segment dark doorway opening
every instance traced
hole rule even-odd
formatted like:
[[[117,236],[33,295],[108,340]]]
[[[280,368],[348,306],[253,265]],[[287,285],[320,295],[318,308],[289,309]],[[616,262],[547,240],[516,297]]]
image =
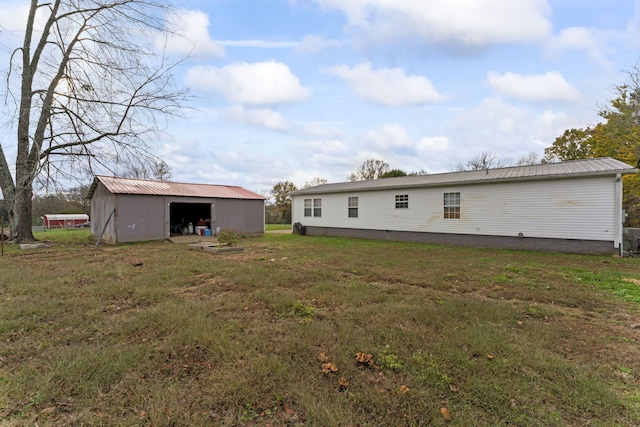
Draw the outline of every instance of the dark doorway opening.
[[[210,229],[211,221],[211,203],[170,203],[170,231],[171,235],[193,233],[197,232],[197,226],[202,226],[204,221],[204,226]]]

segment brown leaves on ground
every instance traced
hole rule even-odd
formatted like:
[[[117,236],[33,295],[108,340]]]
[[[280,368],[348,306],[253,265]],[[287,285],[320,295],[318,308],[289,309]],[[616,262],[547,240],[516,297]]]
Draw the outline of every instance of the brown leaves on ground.
[[[440,412],[442,416],[445,420],[450,421],[451,419],[451,414],[449,410],[445,407],[441,407]]]
[[[322,373],[327,374],[335,372],[338,372],[339,369],[338,368],[335,364],[330,362],[327,362],[322,364]]]
[[[317,357],[317,360],[321,362],[322,363],[321,368],[322,373],[325,374],[333,373],[338,372],[338,368],[336,364],[331,362],[330,361],[329,357],[327,356],[325,352],[321,352]]]
[[[358,352],[355,356],[356,360],[358,364],[370,367],[374,366],[374,362],[372,354],[370,354],[362,352]]]

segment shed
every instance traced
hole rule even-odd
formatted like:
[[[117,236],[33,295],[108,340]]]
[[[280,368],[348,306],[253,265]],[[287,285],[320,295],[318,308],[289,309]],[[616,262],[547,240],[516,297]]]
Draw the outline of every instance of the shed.
[[[238,186],[184,183],[102,176],[95,176],[86,198],[91,200],[92,234],[97,235],[104,233],[102,239],[110,243],[118,243],[167,239],[173,234],[200,233],[210,233],[215,234],[217,230],[231,228],[243,234],[264,234],[264,211],[265,197]]]
[[[301,223],[299,229],[310,235],[329,235],[501,248],[557,251],[579,253],[607,253],[622,251],[624,213],[622,209],[622,175],[638,173],[637,169],[612,158],[600,158],[557,163],[392,178],[321,185],[292,192],[292,223]]]
[[[89,220],[89,216],[86,214],[46,214],[42,216],[43,223],[44,229],[61,228],[71,228],[87,223]]]

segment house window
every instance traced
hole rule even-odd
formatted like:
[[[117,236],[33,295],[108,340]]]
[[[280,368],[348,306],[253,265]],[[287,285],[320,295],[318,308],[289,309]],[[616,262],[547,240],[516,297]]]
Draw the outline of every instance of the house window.
[[[316,198],[314,199],[313,200],[313,216],[316,217],[321,217],[321,200],[320,198]]]
[[[444,219],[460,219],[460,193],[458,192],[456,193],[444,193]]]
[[[304,199],[304,216],[307,217],[311,217],[312,215],[312,199]]]
[[[398,209],[408,209],[409,205],[409,199],[407,194],[403,195],[395,195],[395,208]]]
[[[348,197],[348,217],[351,218],[357,218],[358,216],[358,197]]]

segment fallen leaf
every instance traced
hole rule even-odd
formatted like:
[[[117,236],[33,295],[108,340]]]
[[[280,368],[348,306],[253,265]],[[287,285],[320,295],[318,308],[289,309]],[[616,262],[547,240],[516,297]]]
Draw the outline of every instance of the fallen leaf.
[[[403,395],[409,392],[410,389],[407,386],[403,385],[402,385],[397,392],[398,395]]]
[[[449,384],[449,388],[451,392],[455,393],[459,392],[459,388],[454,384]]]
[[[345,391],[349,384],[348,380],[344,377],[341,377],[339,381],[339,391]]]
[[[338,371],[338,367],[335,364],[328,362],[322,364],[322,372],[326,374],[330,373],[331,372],[336,372]]]
[[[373,360],[373,356],[370,354],[362,352],[358,352],[357,354],[356,352],[356,359],[357,363],[364,364],[362,365],[372,366],[374,362]]]
[[[329,360],[325,352],[321,352],[317,357],[317,358],[320,362],[325,363]]]
[[[487,359],[489,360],[493,360],[494,358],[494,356],[490,354],[488,356],[487,354]]]
[[[451,415],[449,410],[445,407],[441,407],[440,411],[441,413],[441,414],[445,420],[450,421],[451,419]]]

